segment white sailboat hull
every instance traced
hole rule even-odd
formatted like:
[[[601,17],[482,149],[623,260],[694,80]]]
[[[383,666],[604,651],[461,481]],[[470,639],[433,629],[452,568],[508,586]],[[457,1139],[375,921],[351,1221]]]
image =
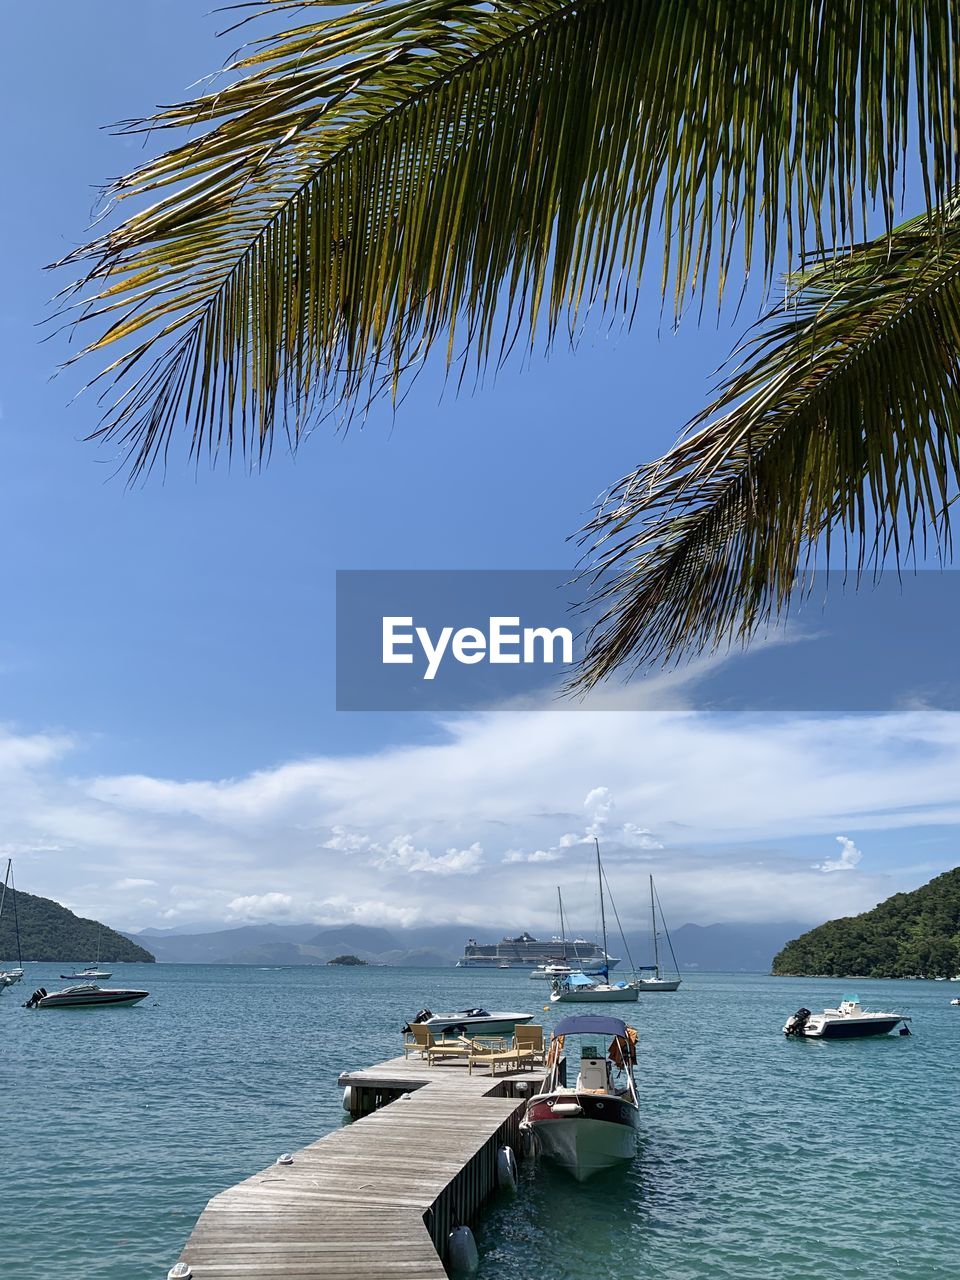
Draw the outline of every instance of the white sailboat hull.
[[[639,992],[673,992],[678,990],[681,983],[680,979],[673,980],[651,979],[640,979],[634,984]]]
[[[633,1002],[637,1001],[639,994],[637,989],[629,986],[624,988],[609,987],[591,988],[587,987],[571,989],[552,993],[550,998],[552,1002],[601,1003]]]

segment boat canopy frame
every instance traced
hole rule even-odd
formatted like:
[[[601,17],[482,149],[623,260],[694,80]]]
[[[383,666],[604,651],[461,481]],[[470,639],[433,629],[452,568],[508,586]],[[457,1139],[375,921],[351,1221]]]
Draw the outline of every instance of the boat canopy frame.
[[[589,1035],[627,1037],[627,1025],[621,1020],[607,1016],[579,1014],[561,1020],[553,1029],[554,1038],[563,1035]]]

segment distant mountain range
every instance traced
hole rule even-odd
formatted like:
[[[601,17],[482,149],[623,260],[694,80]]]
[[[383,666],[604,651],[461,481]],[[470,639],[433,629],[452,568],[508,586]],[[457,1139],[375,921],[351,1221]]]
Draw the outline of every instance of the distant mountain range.
[[[511,931],[481,926],[442,925],[393,931],[361,925],[336,926],[259,924],[189,934],[176,930],[146,930],[126,937],[149,948],[160,962],[271,965],[321,965],[346,952],[370,963],[416,967],[449,966],[456,962],[469,935],[494,940]],[[801,922],[754,924],[684,925],[671,934],[681,971],[769,972],[773,955],[806,928]],[[650,933],[628,934],[627,945],[635,963],[652,963]],[[625,954],[620,969],[629,968]],[[624,949],[611,943],[614,954]]]
[[[127,935],[120,933],[97,921],[79,917],[54,901],[17,890],[7,889],[0,926],[0,968],[17,961],[16,923],[19,925],[20,952],[24,961],[46,961],[89,964],[99,958],[102,963],[131,962],[154,962],[154,955]]]

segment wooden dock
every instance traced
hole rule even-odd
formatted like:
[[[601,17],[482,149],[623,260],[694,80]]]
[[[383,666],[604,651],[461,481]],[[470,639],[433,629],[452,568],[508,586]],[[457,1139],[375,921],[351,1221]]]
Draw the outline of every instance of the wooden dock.
[[[429,1065],[418,1058],[398,1058],[339,1076],[341,1087],[351,1086],[352,1112],[365,1117],[294,1153],[291,1165],[274,1165],[214,1197],[203,1211],[179,1259],[195,1280],[250,1280],[254,1277],[299,1280],[381,1280],[394,1275],[405,1280],[446,1280],[443,1256],[451,1229],[472,1222],[497,1185],[497,1153],[506,1144],[520,1156],[518,1128],[529,1092],[540,1086],[541,1069],[505,1075],[468,1075],[466,1064]]]

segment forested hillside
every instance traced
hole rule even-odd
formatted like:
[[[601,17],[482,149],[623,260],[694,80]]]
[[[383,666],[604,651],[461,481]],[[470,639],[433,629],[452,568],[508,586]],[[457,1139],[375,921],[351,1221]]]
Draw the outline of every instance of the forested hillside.
[[[883,978],[922,976],[929,978],[952,977],[960,973],[960,868],[954,868],[913,892],[895,895],[864,914],[828,922],[789,942],[773,960],[773,974],[781,975],[865,976]]]
[[[154,962],[154,955],[119,933],[96,921],[81,918],[54,901],[8,888],[0,920],[0,965],[14,963],[17,958],[15,919],[19,921],[20,947],[23,960],[91,963],[98,958],[98,933],[100,962]]]

